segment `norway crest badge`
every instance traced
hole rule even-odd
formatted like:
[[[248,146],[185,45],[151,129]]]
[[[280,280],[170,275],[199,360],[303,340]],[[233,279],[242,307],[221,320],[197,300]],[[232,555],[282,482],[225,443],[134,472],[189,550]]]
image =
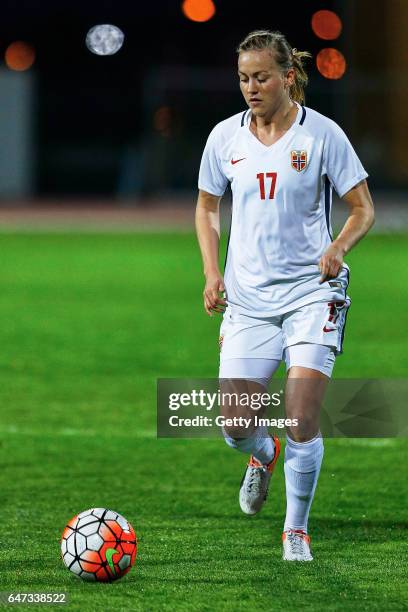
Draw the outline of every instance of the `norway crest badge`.
[[[292,150],[291,153],[291,164],[292,168],[299,172],[303,171],[307,166],[307,152],[304,150]]]

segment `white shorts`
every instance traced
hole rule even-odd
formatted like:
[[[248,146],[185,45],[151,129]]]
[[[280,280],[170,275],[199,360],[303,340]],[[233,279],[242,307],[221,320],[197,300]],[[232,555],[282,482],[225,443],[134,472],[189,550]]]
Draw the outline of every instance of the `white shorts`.
[[[220,360],[219,379],[240,379],[251,380],[267,387],[273,375],[280,365],[280,360],[274,359],[252,358],[226,358]],[[321,372],[331,378],[336,356],[332,348],[321,345],[307,343],[290,346],[284,349],[283,358],[285,362],[287,371],[293,366],[298,366],[313,369]]]
[[[301,365],[322,371],[330,376],[334,363],[334,357],[342,352],[342,347],[346,317],[350,303],[348,299],[341,302],[315,302],[279,316],[264,318],[254,317],[235,312],[233,308],[229,306],[226,310],[220,331],[220,356],[221,366],[224,361],[232,359],[248,359],[285,360],[288,369],[292,365]],[[312,354],[306,347],[308,344],[318,345],[331,349],[313,353],[319,355],[320,367],[316,367]],[[300,345],[298,350],[287,350],[296,345]],[[296,364],[292,356],[296,354]],[[320,363],[323,358],[325,363]]]

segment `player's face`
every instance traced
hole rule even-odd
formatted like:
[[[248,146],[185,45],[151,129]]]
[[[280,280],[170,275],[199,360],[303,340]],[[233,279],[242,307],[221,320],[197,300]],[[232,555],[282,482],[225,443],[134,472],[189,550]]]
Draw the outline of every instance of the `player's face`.
[[[238,73],[240,81],[240,89],[248,105],[251,109],[254,115],[262,117],[275,112],[275,111],[288,96],[289,86],[293,81],[293,70],[289,70],[287,74],[283,74],[281,70],[275,61],[269,50],[265,50],[259,51],[253,50],[240,53],[238,61]]]

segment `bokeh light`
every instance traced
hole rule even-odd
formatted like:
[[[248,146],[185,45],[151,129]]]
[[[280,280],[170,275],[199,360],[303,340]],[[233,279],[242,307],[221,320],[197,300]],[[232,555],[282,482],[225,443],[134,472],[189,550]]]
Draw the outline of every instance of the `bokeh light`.
[[[346,70],[346,61],[342,53],[336,49],[332,48],[323,48],[318,54],[316,58],[316,64],[319,71],[325,78],[332,79],[340,79],[344,74]]]
[[[312,17],[311,24],[314,34],[323,40],[333,40],[339,37],[342,30],[342,22],[338,15],[332,11],[326,10],[318,10]]]
[[[211,19],[215,15],[216,9],[213,0],[185,0],[182,5],[182,10],[185,16],[189,19],[196,22],[205,22]]]
[[[155,130],[159,132],[163,136],[167,138],[171,136],[172,120],[172,112],[170,107],[166,106],[162,106],[155,111],[153,119],[153,123]]]
[[[5,52],[5,63],[9,69],[17,71],[24,71],[29,69],[33,64],[35,60],[35,49],[29,44],[22,41],[15,41],[8,46]]]

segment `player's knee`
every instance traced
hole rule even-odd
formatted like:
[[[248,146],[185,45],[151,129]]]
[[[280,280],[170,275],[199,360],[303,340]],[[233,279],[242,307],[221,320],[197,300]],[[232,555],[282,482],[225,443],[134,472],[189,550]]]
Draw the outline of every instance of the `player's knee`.
[[[297,442],[306,442],[315,436],[319,430],[319,413],[309,414],[307,410],[287,410],[287,417],[291,419],[292,422],[297,423],[288,427],[287,430],[292,439]]]
[[[307,419],[303,420],[296,417],[292,420],[298,423],[287,428],[287,430],[289,435],[294,441],[299,442],[306,442],[316,436],[319,430],[319,421],[316,421],[316,419]]]

